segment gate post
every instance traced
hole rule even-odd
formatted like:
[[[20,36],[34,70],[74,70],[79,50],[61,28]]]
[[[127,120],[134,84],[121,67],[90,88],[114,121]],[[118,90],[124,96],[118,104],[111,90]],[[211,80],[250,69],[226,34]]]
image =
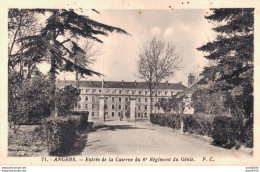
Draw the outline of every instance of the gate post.
[[[130,98],[130,121],[132,121],[130,122],[135,121],[135,105],[136,97],[132,96]]]
[[[102,95],[103,96],[99,96],[99,117],[100,119],[104,119],[104,96]]]

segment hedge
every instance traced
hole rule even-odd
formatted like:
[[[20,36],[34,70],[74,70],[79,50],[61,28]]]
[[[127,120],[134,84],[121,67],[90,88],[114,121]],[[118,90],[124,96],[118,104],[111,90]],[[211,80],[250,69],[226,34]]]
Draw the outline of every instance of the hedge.
[[[79,130],[80,126],[80,117],[78,116],[66,116],[68,117],[63,117],[51,118],[47,119],[47,128],[49,137],[49,151],[50,155],[62,156],[67,154],[69,151],[73,149],[78,137],[77,132]]]
[[[238,148],[241,144],[245,144],[245,146],[249,147],[253,147],[253,118],[248,119],[247,121],[243,122],[243,120],[239,118],[223,116],[204,115],[200,115],[194,114],[195,115],[173,114],[150,114],[150,119],[151,123],[156,124],[162,126],[166,126],[175,129],[180,129],[180,124],[182,120],[184,125],[183,130],[184,132],[195,133],[203,135],[207,135],[213,138],[213,144],[226,148],[231,148],[235,146]]]
[[[239,142],[241,142],[243,125],[243,121],[241,119],[232,117],[222,116],[216,116],[214,119],[213,128],[214,126],[213,135],[213,139],[214,139],[213,143],[216,145],[227,148],[231,148],[235,146]]]
[[[77,111],[72,112],[72,115],[79,116],[80,116],[79,126],[78,129],[81,130],[86,129],[86,128],[88,125],[88,120],[89,112],[87,111],[79,111],[81,112]]]
[[[175,114],[150,114],[150,119],[151,123],[156,124],[162,126],[166,126],[177,130],[181,128],[181,121],[183,121],[183,128],[184,132],[197,133],[203,135],[209,135],[209,137],[212,133],[212,128],[213,118],[207,118],[200,116],[193,115]]]

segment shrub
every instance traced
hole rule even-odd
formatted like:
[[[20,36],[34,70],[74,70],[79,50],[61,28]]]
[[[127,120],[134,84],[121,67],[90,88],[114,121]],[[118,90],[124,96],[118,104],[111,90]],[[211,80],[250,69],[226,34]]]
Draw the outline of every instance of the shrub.
[[[86,129],[86,128],[88,124],[88,120],[89,112],[87,111],[79,111],[81,112],[77,111],[72,112],[73,115],[78,116],[79,116],[80,119],[78,129],[81,130]]]
[[[69,117],[65,117],[49,118],[47,121],[47,127],[49,134],[49,143],[50,155],[56,155],[60,156],[61,155],[65,155],[73,148],[77,138],[77,132],[76,132],[79,126],[80,122],[80,118],[76,116],[70,117],[72,116],[67,116]]]
[[[237,145],[237,142],[240,142],[242,134],[241,134],[243,123],[242,119],[224,116],[217,116],[214,118],[213,129],[213,143],[219,146],[226,148],[231,148]]]
[[[183,130],[185,131],[183,132],[197,133],[203,135],[207,135],[211,136],[212,130],[212,128],[213,118],[209,118],[204,116],[198,115],[193,115],[175,114],[150,114],[150,119],[151,123],[156,124],[162,126],[166,126],[175,129],[180,129],[181,127],[181,121],[183,121],[184,126]]]

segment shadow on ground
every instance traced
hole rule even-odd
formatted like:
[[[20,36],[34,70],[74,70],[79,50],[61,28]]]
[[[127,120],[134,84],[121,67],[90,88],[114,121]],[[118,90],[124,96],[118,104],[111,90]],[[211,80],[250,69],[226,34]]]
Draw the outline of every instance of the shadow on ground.
[[[94,127],[93,127],[91,131],[94,132],[100,129],[103,130],[108,130],[112,131],[121,130],[126,130],[141,129],[153,130],[155,129],[142,128],[129,125],[99,125]]]

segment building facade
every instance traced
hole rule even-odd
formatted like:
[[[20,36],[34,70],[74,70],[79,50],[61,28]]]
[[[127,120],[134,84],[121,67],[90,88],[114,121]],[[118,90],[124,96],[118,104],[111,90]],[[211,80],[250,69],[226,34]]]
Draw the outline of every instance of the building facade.
[[[130,102],[134,100],[134,113],[136,119],[144,119],[149,118],[150,110],[150,92],[145,82],[128,82],[120,81],[122,82],[114,81],[80,81],[79,86],[81,92],[80,96],[80,100],[76,109],[78,111],[89,111],[89,118],[99,118],[104,115],[109,118],[120,118],[120,116],[127,117],[130,115]],[[152,105],[154,106],[158,99],[163,98],[169,98],[173,95],[186,89],[187,88],[180,83],[159,83],[157,91],[157,100],[156,100],[154,91],[152,91]],[[59,81],[59,85],[63,86],[67,85],[71,85],[75,86],[75,81]],[[99,114],[103,112],[105,114]]]

